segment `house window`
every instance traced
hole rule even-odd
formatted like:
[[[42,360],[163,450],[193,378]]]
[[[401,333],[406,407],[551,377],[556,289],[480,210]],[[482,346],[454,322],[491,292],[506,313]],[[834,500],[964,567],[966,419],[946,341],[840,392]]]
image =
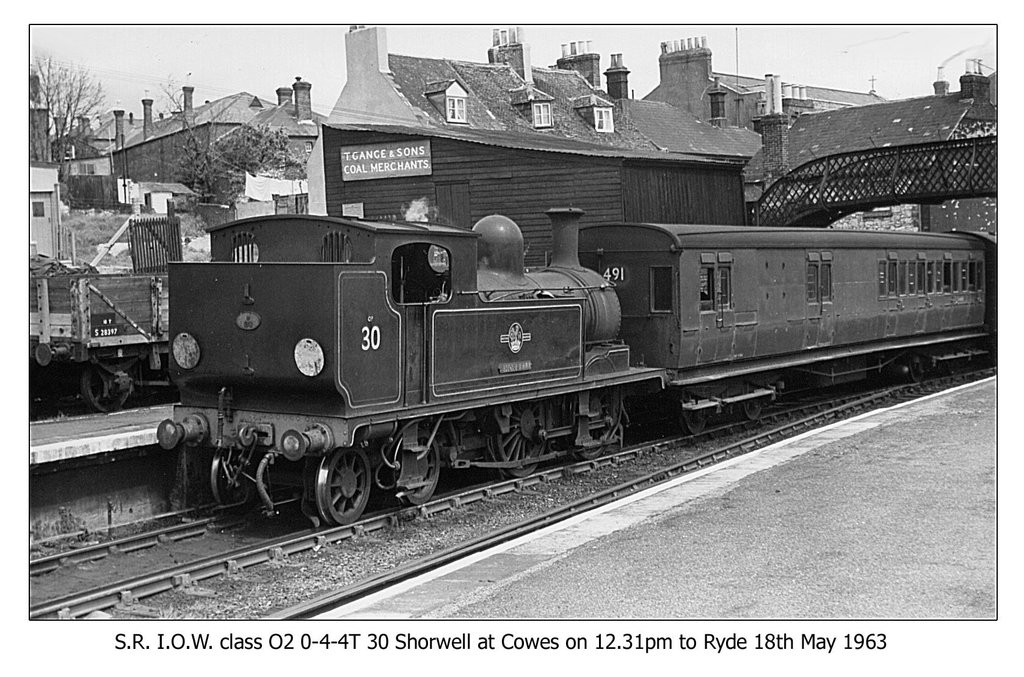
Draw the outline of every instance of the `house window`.
[[[594,109],[595,121],[595,129],[600,132],[614,132],[614,128],[611,108],[598,107]]]
[[[45,203],[41,201],[32,201],[32,217],[45,217]]]
[[[545,127],[552,127],[551,103],[534,103],[532,107],[533,109],[533,119],[534,127],[538,128]]]
[[[467,123],[466,108],[466,97],[447,96],[446,99],[446,120],[450,122]]]
[[[651,312],[672,312],[672,306],[673,292],[672,275],[673,269],[670,267],[662,267],[650,267],[651,274],[650,281],[651,287],[650,300]]]
[[[96,171],[96,167],[92,164],[85,164],[85,174],[90,175],[95,175]]]
[[[307,141],[306,143],[305,141],[305,152],[308,154],[312,152],[314,143],[312,142]]]

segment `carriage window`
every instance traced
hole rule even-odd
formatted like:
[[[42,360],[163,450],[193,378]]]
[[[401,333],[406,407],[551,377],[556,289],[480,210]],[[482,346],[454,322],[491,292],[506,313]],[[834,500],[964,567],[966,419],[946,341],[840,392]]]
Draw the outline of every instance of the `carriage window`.
[[[897,296],[898,264],[896,261],[890,261],[888,265],[888,280],[887,278],[888,287],[887,292],[888,296],[893,297]]]
[[[887,286],[886,275],[887,265],[885,261],[878,261],[878,297],[886,297]]]
[[[704,266],[700,268],[699,276],[700,302],[700,310],[705,311],[714,310],[714,267]]]
[[[943,293],[950,293],[951,289],[953,276],[952,271],[952,262],[944,260],[942,268],[942,279],[941,281]]]
[[[672,312],[673,289],[672,276],[673,269],[670,267],[650,267],[650,310],[653,312]]]
[[[899,295],[902,296],[907,295],[908,291],[908,262],[904,261],[899,263]]]
[[[957,264],[959,268],[959,276],[960,282],[959,287],[959,291],[969,291],[969,270],[967,262],[961,262]]]
[[[324,237],[321,248],[321,262],[350,262],[352,255],[352,248],[351,241],[345,233],[336,231],[327,233]]]
[[[412,243],[395,248],[392,258],[392,295],[395,301],[400,304],[444,303],[451,297],[451,288],[450,252],[440,246],[424,243]]]
[[[926,265],[924,261],[917,261],[917,291],[918,295],[923,295],[927,292],[926,285]]]
[[[833,298],[832,288],[831,263],[822,263],[821,267],[820,282],[820,298],[822,302],[831,302]]]
[[[251,232],[238,232],[233,234],[231,239],[232,249],[232,261],[240,263],[255,263],[259,261],[259,248],[255,239],[255,235]]]
[[[928,261],[926,267],[926,273],[927,277],[926,290],[929,294],[935,293],[937,287],[935,279],[936,265],[935,261]]]
[[[719,281],[717,299],[717,308],[723,310],[728,310],[732,309],[732,296],[731,273],[731,268],[727,267],[721,267],[718,269],[719,277]]]
[[[980,260],[977,264],[976,285],[978,291],[983,291],[985,287],[984,282],[984,262]]]
[[[915,262],[909,262],[907,272],[907,293],[914,296],[917,292],[917,266]]]
[[[973,261],[968,263],[969,267],[968,282],[968,291],[972,291],[972,292],[977,290],[977,262]]]
[[[807,264],[806,281],[806,294],[808,302],[817,302],[819,290],[818,268],[818,264],[814,263]]]

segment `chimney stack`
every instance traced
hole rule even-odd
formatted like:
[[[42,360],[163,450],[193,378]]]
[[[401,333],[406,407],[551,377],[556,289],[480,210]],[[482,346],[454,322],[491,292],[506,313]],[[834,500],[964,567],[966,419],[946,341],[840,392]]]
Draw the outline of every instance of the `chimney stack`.
[[[660,85],[666,89],[688,91],[696,94],[691,97],[687,97],[684,105],[690,113],[703,120],[708,119],[710,114],[709,105],[703,96],[697,96],[705,91],[712,82],[712,52],[707,46],[706,37],[662,41],[659,59]]]
[[[765,90],[766,100],[765,115],[780,115],[784,112],[783,101],[783,90],[781,78],[773,74],[765,74]]]
[[[980,59],[968,59],[965,72],[960,78],[960,100],[972,99],[975,101],[989,101],[990,82],[981,72]]]
[[[578,41],[562,45],[562,57],[556,61],[556,67],[563,70],[570,70],[578,72],[587,82],[596,89],[600,89],[600,56],[592,51],[591,41]]]
[[[721,128],[726,126],[725,100],[726,96],[726,92],[721,86],[719,78],[715,77],[715,86],[709,91],[709,95],[711,111],[710,123],[714,126]]]
[[[358,68],[369,72],[390,73],[387,46],[386,30],[381,27],[371,27],[367,28],[361,25],[351,25],[349,33],[345,36],[346,61],[350,73]]]
[[[277,102],[279,106],[293,103],[292,102],[292,88],[288,86],[284,87],[281,87],[276,90],[277,98]]]
[[[194,122],[193,97],[194,87],[188,85],[182,86],[183,98],[183,114],[187,126],[191,126]]]
[[[113,112],[115,119],[115,148],[121,151],[124,147],[125,134],[124,129],[124,110],[114,110]]]
[[[936,80],[933,84],[934,92],[936,96],[945,96],[949,94],[949,82],[944,79],[943,74],[943,67],[939,66],[937,70],[937,75]]]
[[[608,93],[613,100],[629,99],[628,76],[630,72],[623,64],[622,54],[611,54],[611,66],[605,72]]]
[[[142,101],[144,117],[143,120],[143,139],[145,140],[150,138],[153,134],[153,115],[152,110],[153,100],[145,97]]]
[[[492,30],[492,46],[488,51],[488,64],[504,63],[512,67],[520,76],[523,80],[529,83],[533,82],[529,45],[525,44],[525,35],[522,27],[509,27]]]
[[[302,80],[300,76],[296,76],[296,82],[293,84],[296,119],[300,121],[308,120],[312,120],[311,99],[311,84]]]

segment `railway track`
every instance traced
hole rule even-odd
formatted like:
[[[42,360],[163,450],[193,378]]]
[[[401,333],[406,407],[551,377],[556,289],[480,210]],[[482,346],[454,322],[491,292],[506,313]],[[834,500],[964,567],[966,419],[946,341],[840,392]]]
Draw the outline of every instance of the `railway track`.
[[[805,431],[895,401],[909,400],[991,374],[994,370],[939,379],[920,384],[890,388],[822,403],[803,404],[794,409],[767,410],[760,421],[734,423],[706,430],[697,436],[678,436],[637,444],[612,455],[537,472],[531,476],[463,490],[414,508],[400,509],[377,514],[351,525],[319,530],[305,529],[250,546],[202,558],[74,594],[32,604],[29,618],[77,618],[116,606],[129,612],[140,607],[140,600],[166,591],[195,589],[201,581],[265,563],[286,561],[287,557],[390,527],[418,516],[430,516],[493,497],[524,490],[537,485],[627,463],[646,453],[673,448],[683,443],[706,442],[725,435],[737,436],[755,426],[761,430],[745,438],[719,445],[681,461],[561,507],[390,570],[292,608],[275,613],[273,618],[303,618],[313,616],[453,561],[674,478],[757,449]],[[80,552],[60,563],[60,554],[29,564],[40,572],[53,570],[55,564],[90,560],[89,552]],[[125,552],[136,547],[131,538],[116,543],[113,552]],[[162,542],[150,532],[133,538],[151,545]],[[110,543],[97,546],[95,552],[112,550]],[[181,530],[195,534],[198,525],[188,525],[194,528]]]

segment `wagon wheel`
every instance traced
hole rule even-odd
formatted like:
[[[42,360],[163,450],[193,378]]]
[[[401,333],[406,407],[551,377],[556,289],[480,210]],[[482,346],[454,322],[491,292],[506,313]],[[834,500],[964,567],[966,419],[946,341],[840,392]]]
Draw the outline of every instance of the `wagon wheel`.
[[[683,409],[680,416],[680,422],[684,430],[693,435],[697,435],[704,431],[706,427],[708,417],[705,409]]]
[[[591,431],[591,439],[598,440],[600,444],[592,447],[577,449],[575,455],[584,460],[591,460],[604,454],[613,446],[622,442],[623,423],[624,413],[621,396],[618,391],[613,391],[591,395],[591,410],[600,407],[603,424],[600,428]]]
[[[80,379],[80,393],[91,408],[98,412],[105,413],[119,410],[124,404],[131,391],[131,386],[123,387],[115,376],[98,365],[90,364],[82,369]]]
[[[355,522],[362,514],[368,502],[372,484],[372,476],[366,455],[361,449],[339,448],[321,459],[317,467],[315,479],[315,495],[317,511],[322,519],[329,524],[343,525]]]
[[[538,462],[528,463],[529,459],[541,456],[547,448],[546,435],[541,405],[535,403],[517,403],[512,405],[508,433],[498,432],[488,437],[488,445],[494,459],[501,462],[517,461],[525,464],[514,467],[501,468],[502,474],[508,477],[517,478],[527,476],[536,470]]]
[[[763,406],[763,401],[759,398],[742,401],[742,407],[743,413],[746,419],[750,421],[755,421],[759,419],[761,415]]]
[[[417,463],[421,464],[423,479],[425,483],[402,495],[401,500],[412,505],[420,505],[428,501],[433,495],[438,483],[441,470],[440,437],[436,437],[422,459],[418,459]]]
[[[210,488],[216,502],[221,505],[247,504],[255,498],[255,485],[243,472],[245,464],[245,457],[239,453],[234,453],[228,449],[223,449],[215,452],[211,465],[210,476]]]

